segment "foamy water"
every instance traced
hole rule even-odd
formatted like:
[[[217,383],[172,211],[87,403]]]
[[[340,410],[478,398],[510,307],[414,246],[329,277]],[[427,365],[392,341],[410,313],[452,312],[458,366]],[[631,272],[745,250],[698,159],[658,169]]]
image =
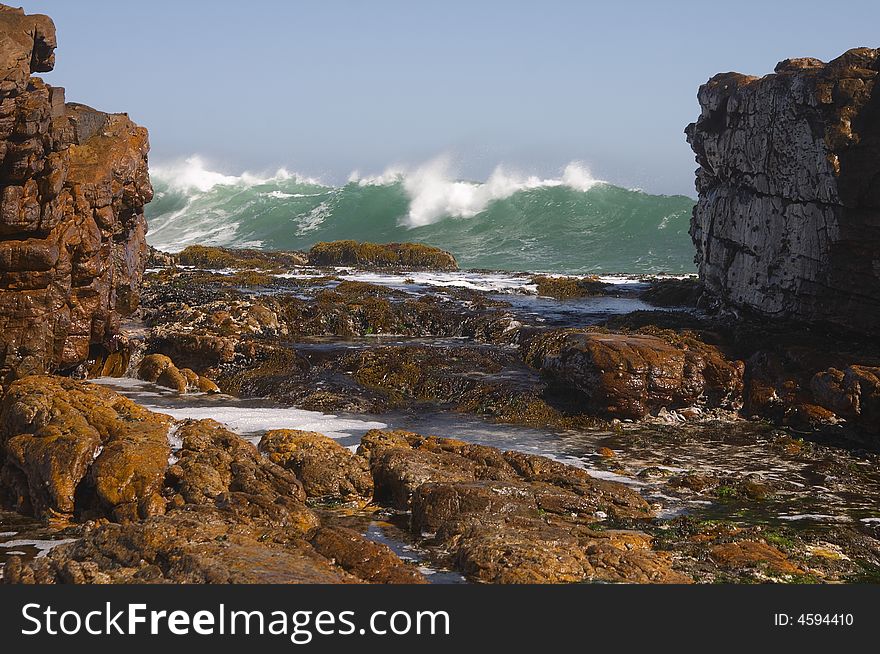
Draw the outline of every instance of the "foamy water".
[[[693,271],[693,247],[687,232],[694,201],[683,196],[655,196],[596,180],[582,162],[569,162],[555,174],[537,175],[498,165],[484,181],[463,180],[450,157],[441,156],[420,164],[393,166],[376,175],[353,173],[342,186],[284,169],[264,174],[249,173],[229,174],[213,169],[200,157],[151,166],[156,198],[146,207],[150,245],[172,253],[192,244],[303,250],[317,242],[344,239],[380,242],[418,241],[447,249],[457,256],[463,267],[564,272],[679,273]]]

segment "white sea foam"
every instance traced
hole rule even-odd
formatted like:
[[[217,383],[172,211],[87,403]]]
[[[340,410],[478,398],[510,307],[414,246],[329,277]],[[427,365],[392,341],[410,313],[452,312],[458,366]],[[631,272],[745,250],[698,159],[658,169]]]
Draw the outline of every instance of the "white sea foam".
[[[559,178],[544,178],[519,174],[498,165],[485,182],[460,181],[455,177],[450,156],[440,156],[420,166],[410,169],[399,166],[389,167],[381,175],[362,177],[355,171],[348,180],[363,186],[402,183],[410,201],[409,211],[404,220],[409,227],[426,226],[446,217],[471,218],[485,210],[491,202],[507,198],[520,191],[541,188],[564,186],[583,192],[602,182],[593,178],[582,162],[572,162],[567,165]]]
[[[23,539],[19,540],[15,540],[0,542],[0,548],[5,549],[19,547],[32,547],[38,550],[36,558],[42,558],[51,550],[61,545],[74,542],[79,539],[68,539],[46,540],[36,539],[32,540]]]
[[[194,191],[207,192],[218,186],[236,186],[249,187],[282,181],[295,180],[301,183],[323,186],[320,180],[293,173],[282,167],[271,174],[258,174],[246,171],[238,175],[225,174],[208,168],[204,159],[197,154],[180,161],[151,165],[151,175],[167,183],[169,187],[179,191]]]
[[[351,439],[373,429],[387,428],[387,423],[290,408],[253,407],[229,396],[228,403],[222,403],[228,396],[220,396],[208,404],[198,402],[199,395],[194,396],[196,400],[190,405],[187,396],[182,396],[170,405],[160,399],[174,396],[168,391],[148,382],[130,378],[113,378],[105,377],[89,380],[90,382],[106,386],[129,397],[149,410],[170,416],[176,420],[195,419],[212,419],[223,424],[233,431],[243,436],[258,440],[260,433],[271,429],[291,429],[318,432],[335,439]],[[168,436],[173,451],[180,448],[180,439],[176,429],[172,428]]]
[[[197,406],[182,406],[171,408],[159,405],[143,404],[147,409],[168,415],[178,420],[189,419],[213,419],[225,425],[231,430],[242,435],[250,435],[273,429],[292,429],[318,432],[334,439],[345,439],[357,434],[361,434],[371,429],[382,429],[388,425],[381,422],[340,417],[335,415],[289,408],[258,408],[234,405],[201,407]]]

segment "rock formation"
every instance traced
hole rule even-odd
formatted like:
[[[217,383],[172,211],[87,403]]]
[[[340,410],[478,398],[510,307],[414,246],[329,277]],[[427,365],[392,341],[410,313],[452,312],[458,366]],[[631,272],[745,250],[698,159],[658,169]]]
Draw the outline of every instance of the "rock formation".
[[[64,103],[64,89],[50,86],[31,74],[53,70],[56,31],[50,18],[0,5],[0,383],[28,374],[70,368],[86,360],[92,345],[111,346],[121,318],[136,308],[146,254],[144,206],[153,197],[147,170],[148,135],[145,129],[134,124],[125,114],[106,114],[80,104]]]
[[[777,65],[775,73],[761,78],[732,73],[718,74],[698,90],[702,115],[685,130],[699,164],[696,183],[699,196],[691,227],[701,277],[708,292],[726,305],[752,310],[761,315],[832,323],[867,333],[877,333],[880,315],[880,87],[874,87],[880,70],[880,49],[853,49],[827,64],[812,58],[787,60]]]

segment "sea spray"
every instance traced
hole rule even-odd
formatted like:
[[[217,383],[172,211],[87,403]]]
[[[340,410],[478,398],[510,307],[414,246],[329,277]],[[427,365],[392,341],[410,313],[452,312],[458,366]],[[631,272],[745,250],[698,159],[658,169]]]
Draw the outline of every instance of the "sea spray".
[[[555,179],[521,175],[498,166],[484,183],[460,180],[451,175],[449,160],[442,157],[415,168],[392,167],[376,177],[353,173],[344,186],[334,186],[281,169],[270,175],[228,175],[211,170],[196,156],[180,164],[154,167],[152,174],[157,196],[148,207],[149,243],[162,250],[177,251],[190,244],[260,247],[271,249],[307,249],[316,242],[342,239],[425,242],[452,251],[463,267],[558,272],[688,273],[693,271],[693,247],[687,232],[694,200],[683,196],[659,196],[622,188],[594,179],[582,164],[572,162]]]

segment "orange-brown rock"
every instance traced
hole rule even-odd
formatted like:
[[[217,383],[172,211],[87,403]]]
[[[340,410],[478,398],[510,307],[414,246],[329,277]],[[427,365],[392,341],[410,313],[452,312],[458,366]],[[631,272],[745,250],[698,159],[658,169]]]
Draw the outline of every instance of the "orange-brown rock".
[[[307,496],[315,498],[336,498],[347,500],[371,499],[373,490],[373,482],[367,462],[333,440],[319,433],[295,430],[271,430],[260,440],[259,448],[270,460],[293,472],[302,483]]]
[[[3,582],[9,584],[187,583],[238,584],[274,583],[361,583],[358,579],[317,552],[293,530],[244,525],[216,510],[204,507],[192,507],[171,514],[124,524],[110,524],[86,531],[81,540],[55,548],[48,556],[26,562],[14,557],[7,566]]]
[[[120,317],[130,314],[138,304],[140,284],[147,253],[143,207],[153,197],[147,171],[148,133],[123,114],[109,115],[79,104],[64,103],[64,89],[48,85],[30,73],[51,71],[54,64],[55,29],[48,16],[26,16],[22,10],[0,5],[0,266],[0,381],[74,366],[87,360],[91,345],[107,345],[119,329]]]
[[[880,368],[868,366],[852,365],[843,370],[833,368],[816,374],[811,381],[811,389],[818,404],[823,408],[833,412],[837,415],[853,422],[867,433],[875,435],[880,433]]]
[[[791,574],[800,572],[798,567],[787,559],[783,553],[773,546],[753,541],[742,541],[738,542],[719,544],[710,548],[710,558],[719,566],[728,570],[738,570],[763,567],[778,573]]]
[[[302,485],[292,473],[262,457],[255,446],[212,420],[189,420],[178,427],[176,436],[182,444],[176,455],[178,460],[168,468],[166,478],[167,492],[176,494],[172,505],[182,504],[206,506],[222,509],[242,521],[260,520],[267,523],[294,529],[301,535],[308,534],[319,525],[318,517],[304,505],[306,495]]]
[[[609,417],[640,418],[663,407],[670,408],[702,404],[710,406],[738,406],[742,396],[744,363],[729,361],[716,346],[709,345],[686,333],[677,334],[661,330],[649,332],[619,333],[587,329],[564,329],[550,331],[535,337],[526,348],[525,359],[552,382],[581,393],[592,410]]]
[[[372,583],[424,584],[428,582],[414,565],[405,563],[386,545],[371,541],[355,531],[342,527],[321,527],[310,542],[316,551],[359,578]]]
[[[138,378],[183,393],[190,391],[196,391],[208,393],[218,393],[219,389],[215,383],[206,377],[199,375],[189,368],[179,369],[168,356],[158,354],[152,354],[143,358],[138,368]]]
[[[651,538],[642,532],[598,529],[596,525],[607,516],[633,520],[652,516],[647,503],[634,491],[621,484],[595,479],[584,471],[543,457],[516,452],[505,452],[452,439],[422,436],[409,431],[371,431],[363,438],[359,453],[369,459],[378,496],[400,509],[412,508],[412,531],[449,554],[450,563],[475,580],[498,583],[558,583],[597,580],[648,583],[684,583],[690,579],[674,570],[669,555],[651,549]]]
[[[164,511],[164,504],[159,498],[169,454],[167,438],[170,418],[150,412],[131,401],[105,388],[58,377],[30,376],[12,383],[0,405],[0,453],[4,455],[0,477],[0,486],[13,506],[23,512],[50,519],[69,519],[77,515],[106,514],[118,520],[135,519]]]

